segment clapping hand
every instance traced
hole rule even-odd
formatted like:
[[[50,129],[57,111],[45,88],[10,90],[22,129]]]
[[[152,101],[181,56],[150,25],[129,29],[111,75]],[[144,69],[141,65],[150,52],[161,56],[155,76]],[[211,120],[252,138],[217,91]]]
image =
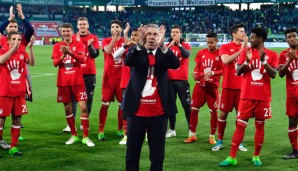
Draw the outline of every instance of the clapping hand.
[[[261,50],[259,50],[260,61],[263,62],[265,61],[265,52],[262,48]]]
[[[31,48],[32,48],[33,45],[35,40],[35,36],[33,34],[28,45],[30,49]]]
[[[161,25],[160,28],[160,34],[158,39],[157,42],[159,46],[163,45],[164,43],[165,34],[166,30],[164,25]]]
[[[247,48],[246,51],[246,62],[250,62],[250,61],[252,57],[252,49],[251,48]]]
[[[72,54],[72,52],[68,46],[65,46],[61,45],[60,47],[62,52],[63,52],[64,55],[71,54]]]
[[[295,54],[297,54],[297,50],[290,49],[287,54],[287,56],[291,61],[295,59],[298,60],[298,56]]]

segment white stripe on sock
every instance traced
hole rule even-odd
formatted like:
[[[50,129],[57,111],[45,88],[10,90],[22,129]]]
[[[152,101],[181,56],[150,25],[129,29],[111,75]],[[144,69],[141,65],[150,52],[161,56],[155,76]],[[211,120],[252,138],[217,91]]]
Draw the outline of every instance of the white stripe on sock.
[[[294,132],[298,130],[296,127],[295,129],[291,130],[288,129],[288,132]]]
[[[200,111],[199,110],[200,108],[190,107],[194,110]]]
[[[73,117],[73,114],[69,115],[66,115],[66,118],[70,118]]]
[[[19,129],[21,128],[21,126],[13,125],[12,124],[12,128]]]
[[[247,125],[248,123],[247,122],[240,119],[237,119],[237,121],[241,122]]]
[[[109,106],[109,102],[102,102],[102,106],[103,105]]]
[[[226,120],[222,120],[218,118],[218,121],[221,122],[226,122]]]

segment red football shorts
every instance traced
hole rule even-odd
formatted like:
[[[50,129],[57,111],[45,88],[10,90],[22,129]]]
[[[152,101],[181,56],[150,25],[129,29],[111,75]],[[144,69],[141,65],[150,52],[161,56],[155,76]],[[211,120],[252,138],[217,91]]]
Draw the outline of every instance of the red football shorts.
[[[230,112],[235,108],[237,112],[238,110],[239,103],[240,97],[240,90],[232,89],[227,89],[223,88],[222,90],[220,104],[220,110],[227,113],[228,112]]]
[[[121,79],[112,79],[104,78],[102,84],[102,101],[105,102],[110,102],[114,101],[114,96],[116,96],[117,101],[121,103],[122,101],[122,88],[121,90],[120,85]]]
[[[73,95],[76,101],[86,101],[88,99],[87,96],[86,89],[84,84],[80,84],[82,85],[68,86],[62,87],[58,87],[58,91],[57,102],[69,103],[72,102],[72,95]]]
[[[218,98],[218,88],[208,87],[203,87],[198,83],[196,83],[193,91],[192,98],[191,107],[200,108],[207,102],[208,107],[212,110],[217,110],[218,108],[218,102],[217,104]]]
[[[4,117],[8,117],[11,114],[15,116],[19,116],[28,113],[26,103],[24,96],[12,97],[5,97],[1,96],[0,99],[0,116]]]
[[[298,114],[298,97],[287,97],[286,102],[286,114],[289,116],[296,116],[297,118]]]
[[[239,105],[239,107],[237,115],[237,119],[240,119],[245,120],[250,118],[261,119],[261,120],[265,119],[269,119],[272,117],[271,112],[271,106],[270,102],[267,102],[255,100],[240,100]]]

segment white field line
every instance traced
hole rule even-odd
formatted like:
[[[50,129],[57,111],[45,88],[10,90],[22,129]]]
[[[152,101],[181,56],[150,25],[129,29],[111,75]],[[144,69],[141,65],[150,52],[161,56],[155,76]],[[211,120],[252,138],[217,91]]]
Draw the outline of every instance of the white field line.
[[[32,77],[36,77],[49,76],[55,75],[56,74],[48,73],[36,73],[30,76]]]

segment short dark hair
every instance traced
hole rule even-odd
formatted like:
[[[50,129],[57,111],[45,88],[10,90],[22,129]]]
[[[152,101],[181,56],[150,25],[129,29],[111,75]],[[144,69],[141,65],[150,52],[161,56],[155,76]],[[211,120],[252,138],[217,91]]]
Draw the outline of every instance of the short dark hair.
[[[238,23],[240,24],[236,24],[230,27],[230,29],[231,35],[233,33],[237,33],[238,29],[240,28],[244,28],[244,24],[242,23]]]
[[[116,24],[119,25],[122,29],[123,27],[122,22],[119,20],[112,20],[111,22],[111,26],[112,24]]]
[[[11,23],[18,23],[16,19],[12,19],[8,22]]]
[[[206,36],[208,38],[213,38],[218,39],[218,38],[217,34],[213,32],[209,32]]]
[[[251,31],[251,33],[255,33],[257,37],[262,37],[264,42],[265,41],[266,41],[268,35],[266,30],[264,28],[256,27],[257,28],[252,28]]]
[[[134,28],[133,27],[132,32],[137,31],[139,31],[138,28]]]
[[[287,36],[288,33],[296,32],[298,35],[298,32],[296,28],[288,28],[290,29],[286,29],[284,32],[286,38]]]
[[[72,31],[73,29],[73,27],[71,23],[63,23],[61,26],[61,28],[71,28]]]
[[[11,40],[12,35],[19,34],[17,35],[22,35],[18,32],[12,31],[13,32],[9,32],[7,36],[9,41],[10,40]]]
[[[171,29],[171,30],[174,29],[179,29],[182,34],[182,28],[180,26],[176,25],[174,25]]]

